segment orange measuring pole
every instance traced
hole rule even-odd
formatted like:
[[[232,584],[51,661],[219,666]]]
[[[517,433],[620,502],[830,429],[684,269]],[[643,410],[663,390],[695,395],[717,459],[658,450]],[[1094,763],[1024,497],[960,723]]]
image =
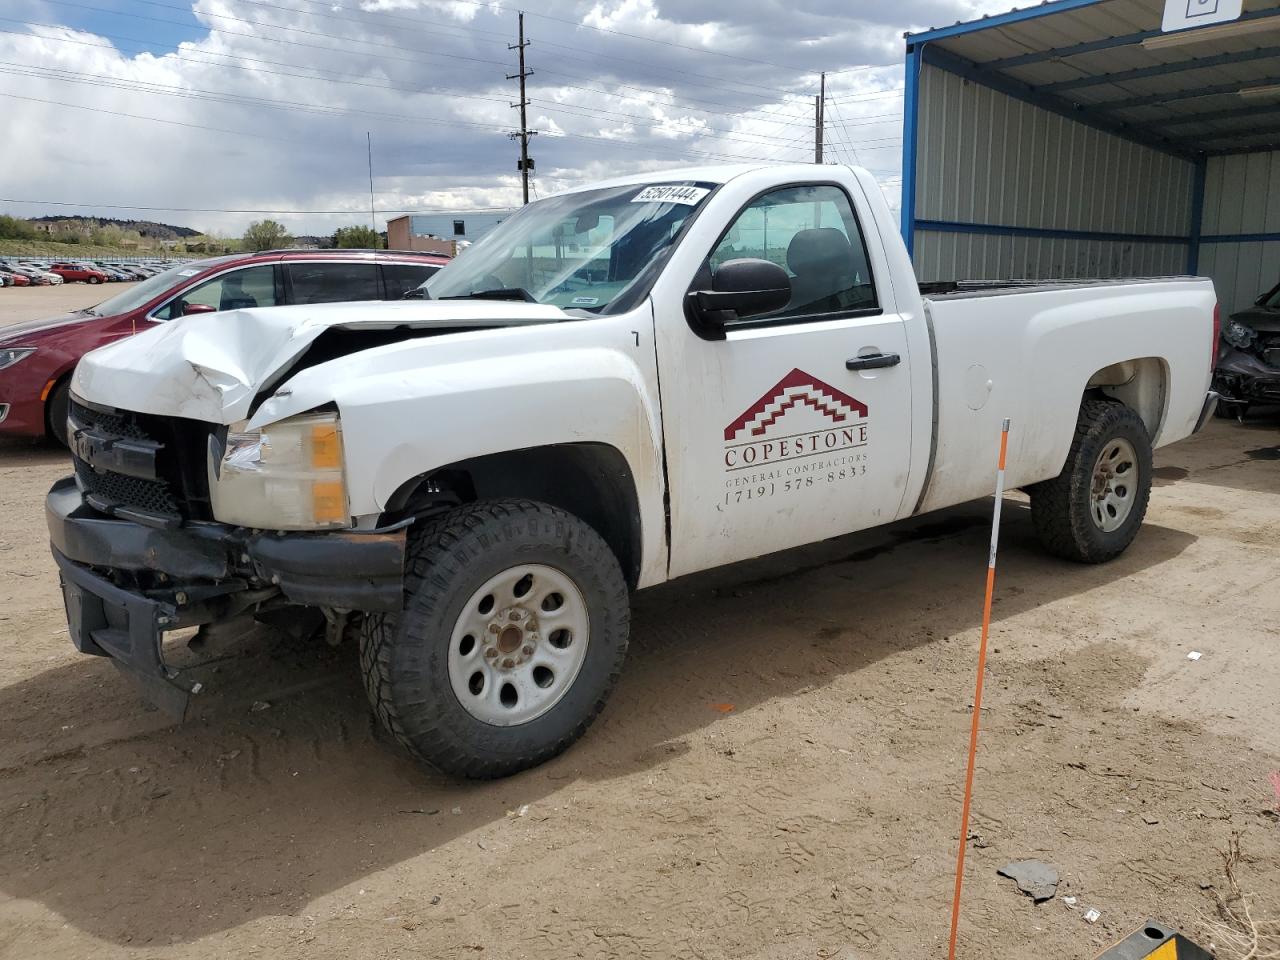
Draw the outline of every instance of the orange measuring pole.
[[[965,857],[979,729],[982,696],[995,575],[998,536],[1004,487],[1007,447],[1010,419],[1003,419],[999,451],[995,496],[976,680],[961,821],[950,929],[948,960],[955,960]]]

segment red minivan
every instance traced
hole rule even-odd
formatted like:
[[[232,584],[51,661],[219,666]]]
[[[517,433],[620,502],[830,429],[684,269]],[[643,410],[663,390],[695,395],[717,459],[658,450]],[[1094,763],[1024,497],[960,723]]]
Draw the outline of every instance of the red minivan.
[[[449,257],[398,251],[316,250],[290,250],[226,256],[178,265],[136,284],[93,307],[49,319],[0,326],[0,436],[52,437],[65,444],[69,377],[80,357],[96,348],[178,317],[241,308],[332,302],[401,299],[449,262]]]

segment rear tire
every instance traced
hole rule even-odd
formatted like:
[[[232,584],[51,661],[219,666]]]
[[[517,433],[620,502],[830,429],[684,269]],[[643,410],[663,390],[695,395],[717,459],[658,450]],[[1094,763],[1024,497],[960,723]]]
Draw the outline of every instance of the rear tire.
[[[1028,487],[1034,527],[1044,548],[1056,556],[1085,563],[1099,563],[1115,558],[1129,546],[1141,525],[1148,505],[1152,476],[1152,449],[1145,425],[1135,411],[1120,402],[1107,399],[1085,399],[1081,405],[1075,434],[1066,463],[1058,477]]]
[[[48,396],[46,411],[48,435],[59,444],[64,447],[68,446],[67,422],[69,407],[69,382],[65,379],[55,387]]]
[[[403,611],[365,617],[359,649],[367,694],[382,725],[415,757],[447,773],[470,778],[497,778],[537,765],[562,752],[585,732],[604,705],[621,671],[629,634],[628,589],[616,556],[593,528],[565,511],[532,501],[504,500],[468,504],[421,523],[409,536]]]

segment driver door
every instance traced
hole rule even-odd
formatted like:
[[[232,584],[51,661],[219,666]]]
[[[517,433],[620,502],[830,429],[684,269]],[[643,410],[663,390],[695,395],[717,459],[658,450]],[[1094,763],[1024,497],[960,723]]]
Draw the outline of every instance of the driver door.
[[[723,262],[739,258],[767,259],[785,268],[793,289],[789,305],[775,313],[727,323],[722,340],[703,339],[687,324],[679,302],[654,303],[671,314],[656,319],[674,334],[664,339],[658,356],[671,506],[670,576],[678,576],[892,521],[900,511],[909,470],[911,415],[905,324],[893,307],[882,250],[867,251],[861,222],[872,223],[864,202],[836,184],[806,184],[771,190],[747,203],[708,254],[693,287],[703,289]]]

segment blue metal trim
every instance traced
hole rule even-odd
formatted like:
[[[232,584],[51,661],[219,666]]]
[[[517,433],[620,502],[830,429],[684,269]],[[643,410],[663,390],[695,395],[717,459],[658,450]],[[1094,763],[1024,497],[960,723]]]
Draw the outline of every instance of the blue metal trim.
[[[1253,242],[1280,242],[1280,233],[1255,233],[1253,234],[1223,235],[1211,235],[1199,237],[1200,243],[1216,243]]]
[[[1160,105],[1174,101],[1237,93],[1241,90],[1254,87],[1280,85],[1280,76],[1271,76],[1254,80],[1240,81],[1200,87],[1189,87],[1184,89],[1128,98],[1098,102],[1088,105],[1091,111],[1107,112],[1144,106]],[[1280,48],[1272,48],[1274,54],[1280,55]],[[1240,62],[1238,56],[1234,62]]]
[[[908,44],[905,66],[903,136],[902,141],[903,173],[901,191],[901,229],[909,258],[913,253],[914,244],[913,229],[915,218],[918,113],[919,93],[918,88],[922,44]]]
[[[1258,153],[1265,153],[1280,152],[1280,142],[1271,141],[1266,143],[1242,147],[1211,149],[1205,151],[1205,156],[1210,157],[1246,155]]]
[[[1192,183],[1190,232],[1188,245],[1186,273],[1194,276],[1198,271],[1199,248],[1202,241],[1202,227],[1207,165],[1207,158],[1202,156],[1196,160]]]
[[[908,43],[919,43],[951,37],[1026,21],[1100,3],[1107,0],[1047,0],[1036,7],[1014,10],[994,16],[986,16],[978,20],[958,23],[951,26],[932,29],[916,33],[908,33],[904,35]]]
[[[1095,240],[1099,241],[1188,244],[1188,237],[1182,236],[1040,228],[921,219],[915,221],[915,228],[921,230],[962,234],[981,234],[1003,236],[1054,239]]]
[[[1106,83],[1116,83],[1223,65],[1273,58],[1280,54],[1280,47],[1271,46],[1247,51],[1203,57],[1109,73],[1091,74],[1081,77],[1042,85],[1038,88],[1043,92],[1052,93]],[[998,61],[985,65],[992,69]]]
[[[1180,114],[1150,122],[1150,124],[1164,127],[1252,117],[1274,113],[1280,110],[1280,102],[1264,102],[1256,105],[1196,113]],[[1210,131],[1201,136],[1205,139],[1213,139],[1217,133],[1223,136],[1247,135],[1256,131],[1247,130]]]
[[[1143,40],[1163,35],[1163,30],[1155,29],[1090,41],[988,61],[984,64],[993,69],[1000,69],[1079,55],[1105,49],[1141,43]],[[1235,22],[1241,22],[1272,17],[1280,14],[1280,10],[1268,9],[1243,13]],[[1209,29],[1204,27],[1193,29]]]
[[[922,57],[925,62],[1067,118],[1076,122],[1183,159],[1193,159],[1196,154],[1194,148],[1180,142],[1118,119],[1094,117],[1083,107],[1061,98],[1044,94],[1042,90],[998,72],[988,71],[978,64],[937,46],[932,45],[923,47]]]

